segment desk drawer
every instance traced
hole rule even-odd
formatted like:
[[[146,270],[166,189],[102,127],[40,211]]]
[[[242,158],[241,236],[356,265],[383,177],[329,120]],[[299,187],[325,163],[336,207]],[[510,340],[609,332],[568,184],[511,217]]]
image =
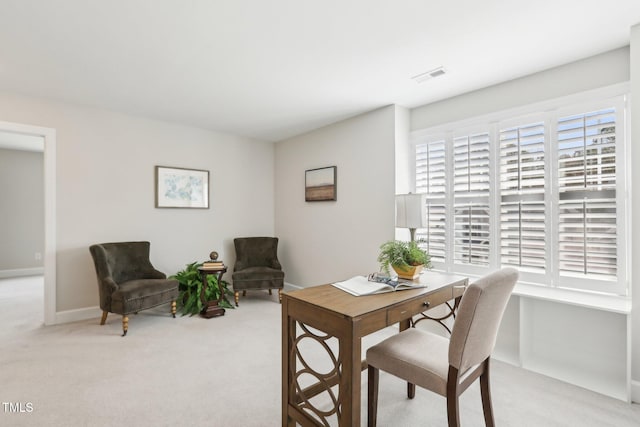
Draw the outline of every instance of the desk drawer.
[[[453,299],[453,293],[451,288],[447,288],[435,292],[400,304],[400,305],[387,309],[387,323],[390,325],[409,318],[415,315]]]

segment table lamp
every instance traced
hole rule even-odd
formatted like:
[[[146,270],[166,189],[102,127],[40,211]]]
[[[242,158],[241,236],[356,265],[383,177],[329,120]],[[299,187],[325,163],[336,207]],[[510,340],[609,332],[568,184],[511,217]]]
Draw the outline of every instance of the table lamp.
[[[396,227],[401,228],[409,228],[412,243],[415,241],[415,232],[417,228],[424,228],[427,226],[426,221],[426,194],[417,194],[409,193],[407,194],[399,194],[395,196],[396,206]]]

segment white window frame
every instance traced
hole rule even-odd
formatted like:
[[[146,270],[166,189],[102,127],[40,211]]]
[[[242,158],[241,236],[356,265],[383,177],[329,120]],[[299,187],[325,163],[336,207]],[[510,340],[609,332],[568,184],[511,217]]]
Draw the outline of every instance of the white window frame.
[[[629,198],[629,178],[627,172],[629,168],[630,124],[628,119],[629,97],[629,83],[624,83],[512,109],[415,131],[411,135],[411,147],[412,164],[415,165],[416,145],[445,138],[447,146],[447,191],[445,202],[447,206],[446,263],[434,263],[434,269],[473,276],[480,276],[500,267],[500,232],[499,131],[507,126],[542,121],[545,125],[545,208],[552,218],[545,236],[547,268],[544,273],[521,272],[520,283],[539,285],[552,288],[588,291],[621,296],[630,296],[629,282],[630,274],[628,261],[631,257],[630,241],[627,237],[631,216]],[[557,230],[558,206],[558,185],[556,168],[558,157],[556,144],[557,122],[560,117],[600,110],[609,107],[616,108],[616,211],[619,218],[616,238],[618,267],[615,281],[579,277],[575,278],[560,274],[558,263],[559,252]],[[453,197],[451,173],[453,168],[452,141],[455,136],[489,131],[491,148],[490,179],[492,183],[490,194],[490,206],[493,210],[490,231],[491,244],[489,266],[485,268],[473,265],[455,264],[453,257]],[[415,170],[411,180],[412,191],[415,191]]]
[[[578,103],[570,106],[560,108],[554,112],[554,127],[559,118],[612,107],[616,108],[616,212],[621,213],[622,217],[617,223],[617,237],[616,235],[618,268],[616,281],[599,280],[581,277],[560,276],[560,270],[555,267],[552,282],[561,288],[581,289],[598,292],[603,292],[602,283],[606,281],[613,292],[606,292],[621,295],[628,295],[628,267],[627,263],[630,252],[628,248],[627,237],[628,222],[630,218],[627,204],[628,192],[628,146],[629,124],[627,118],[628,96],[622,96],[587,102]],[[551,245],[553,261],[557,262],[559,255],[559,251],[557,231],[553,229]],[[550,157],[553,165],[557,165],[557,150],[552,150]],[[553,206],[553,218],[558,218],[558,203]],[[554,185],[553,190],[557,199],[558,186]],[[554,174],[555,169],[551,169]]]

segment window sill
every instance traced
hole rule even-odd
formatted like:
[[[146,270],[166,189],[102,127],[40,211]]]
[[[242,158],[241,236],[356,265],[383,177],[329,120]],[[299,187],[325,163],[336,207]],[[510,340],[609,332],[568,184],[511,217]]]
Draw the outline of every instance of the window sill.
[[[627,315],[631,313],[632,302],[630,298],[626,297],[600,294],[557,288],[552,288],[528,284],[518,283],[514,289],[513,294],[518,296],[566,304]]]

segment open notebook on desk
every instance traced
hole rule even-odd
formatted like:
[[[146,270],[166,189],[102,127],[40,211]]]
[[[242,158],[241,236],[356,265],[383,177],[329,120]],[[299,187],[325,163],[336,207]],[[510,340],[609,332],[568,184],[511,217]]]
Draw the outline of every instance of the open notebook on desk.
[[[368,280],[365,276],[356,276],[345,281],[333,283],[334,286],[355,296],[371,295],[376,294],[390,292],[427,287],[427,285],[411,281],[400,281],[396,283],[385,283]]]

